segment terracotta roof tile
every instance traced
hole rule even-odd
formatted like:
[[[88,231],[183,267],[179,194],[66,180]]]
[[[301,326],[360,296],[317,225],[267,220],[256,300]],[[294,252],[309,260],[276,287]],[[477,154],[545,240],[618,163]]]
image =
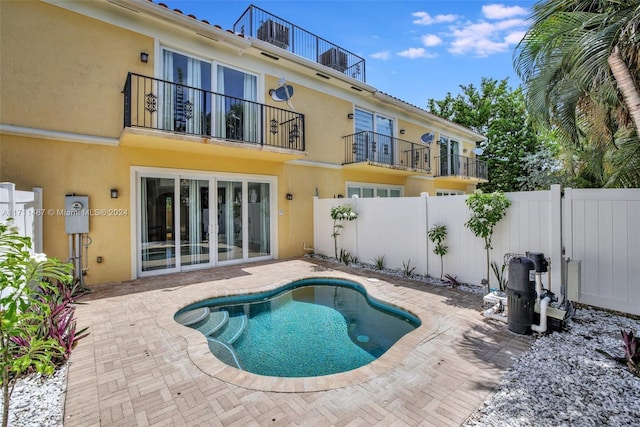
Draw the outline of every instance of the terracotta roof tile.
[[[199,20],[194,14],[190,14],[186,15],[179,9],[176,8],[172,10],[174,12],[181,15],[190,17],[191,18],[195,20]],[[201,23],[202,22],[208,25],[211,25],[218,29],[223,29],[219,24],[212,25],[208,20],[204,19],[200,19]],[[168,6],[164,3],[159,2],[157,3],[153,0],[147,0],[150,2],[164,8],[168,10],[170,10]],[[227,29],[226,31],[230,33],[235,34],[232,29]],[[236,34],[240,37],[244,38],[244,35],[240,34]]]

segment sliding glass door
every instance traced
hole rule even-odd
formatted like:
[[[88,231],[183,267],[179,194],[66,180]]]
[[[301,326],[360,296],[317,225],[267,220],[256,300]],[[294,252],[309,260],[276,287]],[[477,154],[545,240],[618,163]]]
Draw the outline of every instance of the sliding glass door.
[[[218,193],[218,261],[226,261],[239,259],[243,259],[243,246],[243,199],[242,182],[224,181],[218,181],[217,189]]]
[[[248,256],[251,258],[268,256],[271,255],[271,227],[270,222],[271,218],[270,211],[270,185],[267,183],[248,182],[248,211],[247,215],[248,227]]]
[[[271,214],[274,210],[272,197],[274,180],[262,181],[240,177],[210,176],[186,176],[178,174],[158,176],[140,174],[138,180],[138,228],[137,255],[138,273],[142,275],[164,273],[245,261],[252,259],[267,259],[273,256],[272,237],[274,222]]]
[[[140,232],[141,271],[167,270],[176,269],[176,245],[174,229],[175,213],[174,209],[175,203],[175,180],[171,178],[164,178],[142,177],[140,185],[141,204],[140,209]]]
[[[209,219],[209,180],[180,179],[180,238],[181,256],[180,260],[182,266],[189,265],[208,264],[210,259],[209,240]]]

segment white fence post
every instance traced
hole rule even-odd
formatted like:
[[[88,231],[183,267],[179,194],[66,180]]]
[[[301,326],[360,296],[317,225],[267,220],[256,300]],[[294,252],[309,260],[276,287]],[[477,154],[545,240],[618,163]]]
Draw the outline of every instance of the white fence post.
[[[564,266],[566,276],[561,279],[566,280],[566,288],[567,298],[571,301],[577,301],[579,294],[579,281],[575,280],[570,280],[571,275],[575,270],[575,265],[572,264],[573,260],[573,232],[572,219],[573,215],[572,210],[572,188],[569,187],[564,189],[564,196],[562,200],[562,234],[564,257],[568,265]]]
[[[548,285],[550,291],[556,294],[556,296],[560,297],[561,284],[562,280],[562,212],[561,204],[562,204],[561,186],[556,184],[551,186],[549,194],[550,202],[550,209],[549,216],[550,222],[548,231],[548,235],[550,251],[549,257],[551,261],[551,279]]]
[[[428,193],[424,192],[420,194],[423,199],[424,197],[423,209],[424,207],[424,213],[420,216],[424,221],[422,227],[424,229],[425,249],[425,267],[424,267],[426,275],[432,276],[430,269],[429,258],[429,253],[431,250],[431,243],[428,237],[429,226],[428,215],[428,209],[429,197]]]
[[[33,229],[34,233],[33,240],[33,248],[36,253],[40,253],[44,252],[43,243],[43,189],[39,187],[34,187],[33,189],[35,214],[34,219]]]

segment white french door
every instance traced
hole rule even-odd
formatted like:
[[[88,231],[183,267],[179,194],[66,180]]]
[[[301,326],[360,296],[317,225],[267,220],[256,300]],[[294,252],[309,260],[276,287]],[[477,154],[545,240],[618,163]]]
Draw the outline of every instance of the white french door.
[[[392,164],[395,156],[393,145],[394,123],[393,119],[359,109],[355,109],[355,128],[356,136],[354,158],[355,161],[369,160],[387,164]]]
[[[263,179],[254,177],[232,176],[153,173],[136,173],[137,200],[136,219],[137,236],[136,253],[137,274],[142,276],[180,271],[247,261],[272,258],[275,221],[271,214],[274,210],[275,178],[269,177]]]

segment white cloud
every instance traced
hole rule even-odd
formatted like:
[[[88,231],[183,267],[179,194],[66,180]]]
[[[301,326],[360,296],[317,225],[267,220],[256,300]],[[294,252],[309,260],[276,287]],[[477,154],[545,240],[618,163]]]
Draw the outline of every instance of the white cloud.
[[[426,12],[421,11],[419,12],[415,12],[411,15],[419,19],[413,21],[414,24],[423,25],[429,25],[439,23],[447,23],[454,22],[459,17],[453,14],[441,15],[437,15],[433,17]]]
[[[388,51],[380,51],[382,52],[378,52],[370,54],[370,57],[376,59],[382,60],[386,60],[390,59],[391,55],[392,54]]]
[[[522,28],[527,26],[527,22],[525,20],[519,19],[510,19],[508,20],[498,21],[494,24],[492,25],[495,25],[496,30],[505,30],[513,28]]]
[[[433,16],[423,11],[413,13],[413,23],[417,25],[447,24],[449,29],[444,31],[440,29],[436,32],[422,35],[420,39],[424,48],[409,48],[396,54],[409,58],[420,58],[436,56],[425,49],[446,44],[449,52],[455,55],[473,55],[482,57],[508,51],[514,47],[523,37],[527,28],[528,24],[524,16],[529,14],[528,9],[520,6],[512,6],[496,3],[481,6],[483,18],[475,21],[463,21],[462,16],[451,14],[442,14]]]
[[[448,50],[452,53],[457,55],[470,54],[474,54],[478,56],[486,56],[507,51],[518,43],[524,35],[526,25],[526,21],[519,19],[508,19],[492,22],[486,22],[482,21],[474,23],[467,23],[463,26],[454,28],[450,34],[453,39]]]
[[[432,34],[430,34],[422,36],[422,42],[424,46],[431,47],[440,45],[443,42],[441,38],[437,36]]]
[[[518,6],[506,6],[502,4],[491,4],[482,6],[482,12],[484,16],[488,19],[494,19],[498,20],[518,16],[528,15],[529,11],[525,8]]]
[[[438,56],[435,54],[427,52],[424,48],[409,48],[405,50],[397,53],[397,55],[403,57],[411,59],[422,58],[432,58]]]
[[[507,34],[504,39],[507,43],[514,45],[517,45],[524,37],[526,32],[524,31],[514,31],[514,32]]]

